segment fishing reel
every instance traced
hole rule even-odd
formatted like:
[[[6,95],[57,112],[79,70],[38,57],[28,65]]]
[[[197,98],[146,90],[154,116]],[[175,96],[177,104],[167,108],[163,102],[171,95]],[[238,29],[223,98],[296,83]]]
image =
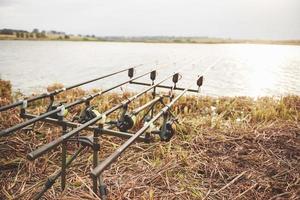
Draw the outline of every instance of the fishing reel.
[[[171,140],[171,139],[175,134],[175,125],[173,120],[171,120],[167,121],[164,125],[162,125],[160,129],[159,134],[161,141],[165,141],[167,142]]]
[[[167,142],[171,140],[171,139],[175,134],[176,126],[175,128],[175,123],[176,119],[171,119],[163,123],[159,129],[155,127],[155,125],[152,126],[152,128],[150,127],[151,130],[150,130],[152,134],[158,134],[160,138],[161,141],[165,141]],[[149,122],[151,119],[150,115],[144,118],[144,123],[149,123]]]
[[[62,104],[66,102],[59,102],[57,103],[52,103],[48,106],[47,111],[48,112],[54,110],[55,110],[62,107],[63,106],[65,106]],[[67,109],[63,109],[62,112],[58,113],[55,113],[49,116],[51,118],[57,119],[62,116],[63,117],[64,117],[68,114],[68,110]]]
[[[79,123],[85,123],[98,116],[100,116],[100,113],[96,110],[94,106],[87,106],[80,114],[80,115],[76,117],[76,121],[77,119]]]
[[[130,116],[129,114],[125,114],[122,118],[121,120],[117,121],[116,125],[119,130],[123,132],[125,132],[130,129],[133,128],[136,122],[136,116],[134,115]]]

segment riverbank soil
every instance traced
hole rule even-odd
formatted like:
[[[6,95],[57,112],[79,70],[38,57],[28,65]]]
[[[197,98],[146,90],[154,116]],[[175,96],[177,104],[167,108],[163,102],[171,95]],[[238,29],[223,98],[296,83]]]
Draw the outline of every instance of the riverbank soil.
[[[164,142],[156,141],[150,144],[136,143],[127,150],[103,175],[109,191],[108,199],[241,199],[299,199],[300,195],[300,96],[288,96],[280,98],[263,97],[256,99],[245,97],[234,97],[215,98],[199,96],[182,97],[173,109],[174,114],[179,115],[179,123],[176,128],[176,134],[170,142]],[[31,199],[42,187],[48,176],[58,170],[60,165],[60,147],[32,162],[27,160],[25,155],[38,147],[51,141],[60,136],[60,128],[46,123],[38,122],[33,129],[27,128],[17,132],[12,136],[0,138],[0,199]],[[68,170],[66,190],[61,192],[59,179],[44,195],[45,199],[97,199],[92,192],[90,174],[92,163],[92,151],[88,149],[79,155]],[[131,95],[130,93],[118,94],[112,93],[96,99],[92,103],[101,112]],[[101,160],[111,154],[124,140],[104,135],[101,139]],[[22,121],[17,108],[0,114],[0,126],[1,130]],[[60,100],[72,101],[88,92],[76,89],[58,96]],[[7,82],[1,88],[1,106],[9,103],[13,98]],[[32,113],[39,114],[45,111],[46,100],[41,100],[34,103],[29,109]],[[80,106],[69,110],[68,118],[74,117],[84,106]],[[75,144],[68,144],[68,151],[70,155],[79,147]],[[140,105],[152,97],[147,96],[136,102],[134,106]],[[81,135],[92,134],[82,130]],[[48,88],[50,90],[61,86],[57,85]],[[7,87],[9,91],[2,90]]]

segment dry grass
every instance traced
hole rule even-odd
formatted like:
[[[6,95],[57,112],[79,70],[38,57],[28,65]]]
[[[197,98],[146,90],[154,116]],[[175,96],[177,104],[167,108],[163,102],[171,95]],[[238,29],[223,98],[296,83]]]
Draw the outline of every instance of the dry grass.
[[[180,123],[177,127],[177,134],[170,142],[164,143],[157,141],[151,144],[137,143],[128,149],[104,174],[104,180],[109,190],[109,199],[299,199],[300,193],[300,96],[289,96],[281,98],[273,98],[265,97],[254,100],[247,97],[225,98],[217,98],[189,96],[183,98],[178,102],[173,110],[180,118]],[[37,192],[49,175],[59,168],[60,157],[58,148],[33,162],[26,160],[26,154],[37,147],[51,141],[60,135],[59,128],[49,124],[38,122],[33,130],[26,130],[19,131],[13,136],[0,139],[0,199],[31,199],[34,193]],[[86,150],[72,164],[68,172],[68,184],[66,190],[61,193],[59,180],[45,195],[45,199],[97,199],[91,191],[92,184],[89,175],[92,164],[91,150]],[[93,101],[101,112],[131,95],[130,93],[118,94],[111,93]],[[106,136],[101,138],[101,158],[105,158],[117,148],[124,140]],[[6,128],[23,120],[18,117],[18,109],[0,113],[1,129]],[[87,92],[77,89],[59,95],[59,99],[72,101]],[[36,102],[30,110],[35,113],[42,113],[45,109],[46,99]],[[1,95],[1,105],[7,104],[11,99],[11,93],[6,91],[5,95]],[[70,110],[69,118],[80,112],[83,106],[79,106]],[[134,106],[141,104],[149,100],[150,96],[138,99]],[[77,149],[77,145],[68,145],[68,150],[70,154]],[[57,85],[49,88],[49,90],[61,87]],[[90,134],[84,130],[81,134]]]

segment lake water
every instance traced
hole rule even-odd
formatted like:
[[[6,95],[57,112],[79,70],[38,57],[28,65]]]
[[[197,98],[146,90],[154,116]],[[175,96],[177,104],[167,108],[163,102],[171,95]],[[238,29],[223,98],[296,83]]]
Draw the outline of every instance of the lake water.
[[[204,74],[205,81],[201,91],[203,95],[218,96],[236,96],[240,95],[253,96],[296,94],[300,96],[300,46],[276,45],[232,44],[166,44],[132,43],[88,42],[42,41],[0,41],[0,79],[11,80],[14,90],[19,90],[26,94],[44,92],[46,87],[53,83],[62,83],[66,86],[100,76],[127,67],[140,64],[145,64],[136,70],[137,75],[156,67],[160,68],[158,75],[158,80],[178,70],[182,72],[183,77],[179,82],[178,86],[186,86],[195,81],[198,74]],[[127,79],[127,74],[123,73],[115,77],[95,82],[86,86],[85,88],[107,88]],[[140,86],[129,85],[122,88],[124,90],[141,90]],[[144,81],[149,81],[147,77]]]

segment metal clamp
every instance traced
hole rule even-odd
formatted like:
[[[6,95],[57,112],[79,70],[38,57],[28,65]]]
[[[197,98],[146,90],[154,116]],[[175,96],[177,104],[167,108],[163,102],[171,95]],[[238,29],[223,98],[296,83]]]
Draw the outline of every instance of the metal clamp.
[[[28,106],[28,101],[27,100],[23,100],[22,103],[21,107],[22,109],[26,109]]]
[[[60,110],[59,114],[58,112],[57,114],[58,116],[63,117],[65,113],[65,107],[66,106],[62,105],[58,107]]]

